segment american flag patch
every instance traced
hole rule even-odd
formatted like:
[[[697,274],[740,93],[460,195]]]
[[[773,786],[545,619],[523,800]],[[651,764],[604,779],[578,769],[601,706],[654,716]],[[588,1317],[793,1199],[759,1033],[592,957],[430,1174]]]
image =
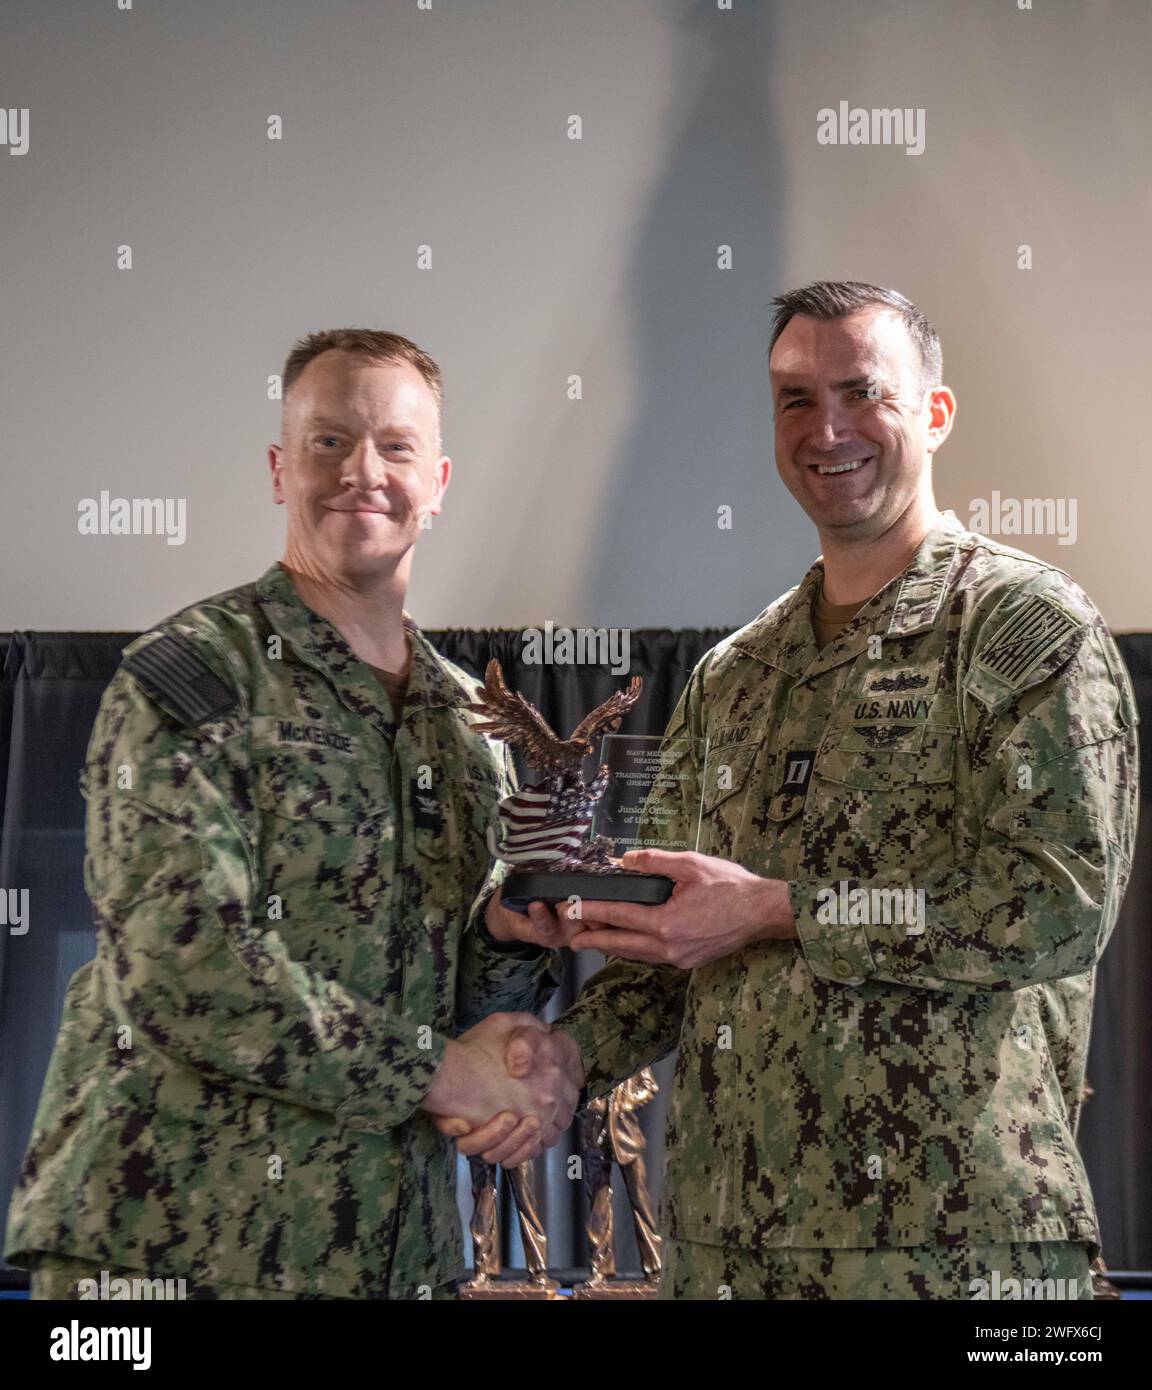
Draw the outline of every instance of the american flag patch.
[[[498,848],[498,857],[508,863],[552,862],[570,858],[585,840],[591,825],[596,798],[587,786],[579,786],[558,791],[545,787],[526,787],[499,802],[498,811],[503,840]]]
[[[132,674],[144,691],[166,711],[188,727],[220,719],[239,704],[238,697],[201,656],[193,642],[181,632],[162,631],[160,636],[123,659],[122,666]]]
[[[1083,627],[1082,623],[1045,598],[1035,595],[977,655],[977,663],[993,672],[1011,687],[1016,687],[1039,662],[1063,643],[1069,636]]]

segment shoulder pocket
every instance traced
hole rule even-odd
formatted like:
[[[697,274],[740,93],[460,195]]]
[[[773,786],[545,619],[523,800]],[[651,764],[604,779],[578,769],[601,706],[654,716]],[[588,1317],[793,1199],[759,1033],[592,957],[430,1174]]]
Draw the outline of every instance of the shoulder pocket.
[[[1029,807],[1010,809],[1006,817],[1008,837],[1015,843],[1031,845],[1033,858],[1039,853],[1047,861],[1057,860],[1061,877],[1073,876],[1078,896],[1107,907],[1117,893],[1116,844],[1110,839],[1104,820],[1090,813],[1042,811]]]
[[[1007,816],[1009,837],[1018,841],[1055,842],[1087,858],[1103,858],[1102,851],[1107,845],[1107,830],[1101,817],[1085,812],[1056,812],[1016,807]]]

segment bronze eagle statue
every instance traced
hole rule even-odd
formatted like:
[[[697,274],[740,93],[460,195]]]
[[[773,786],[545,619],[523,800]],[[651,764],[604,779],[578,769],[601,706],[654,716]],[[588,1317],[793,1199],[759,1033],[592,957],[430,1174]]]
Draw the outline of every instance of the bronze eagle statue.
[[[473,726],[479,732],[490,734],[521,750],[529,766],[550,774],[579,770],[584,760],[596,751],[596,739],[603,733],[617,731],[624,715],[638,700],[643,687],[642,677],[634,676],[625,690],[615,692],[581,721],[568,739],[561,739],[532,704],[507,687],[498,661],[494,659],[487,664],[480,700],[467,706],[472,713],[484,716],[485,722]]]

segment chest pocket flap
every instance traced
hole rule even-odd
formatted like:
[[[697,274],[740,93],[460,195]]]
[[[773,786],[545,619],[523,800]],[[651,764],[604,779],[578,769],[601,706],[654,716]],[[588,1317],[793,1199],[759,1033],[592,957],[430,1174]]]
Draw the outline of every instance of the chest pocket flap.
[[[390,800],[384,768],[348,759],[338,759],[298,749],[252,747],[253,798],[263,812],[293,820],[314,820],[326,822],[349,822],[381,817],[388,813]]]
[[[450,861],[453,875],[470,885],[477,875],[484,876],[491,860],[488,832],[497,833],[496,809],[502,789],[495,777],[468,775],[450,782],[437,780],[433,790],[424,790],[412,779],[404,792],[409,798],[412,841],[421,859],[431,861]]]
[[[953,777],[957,728],[926,725],[885,724],[853,726],[827,738],[817,757],[814,773],[823,779],[852,787],[881,789],[920,783],[935,783],[949,780]]]
[[[761,738],[743,744],[727,746],[714,753],[710,751],[705,769],[702,808],[704,815],[711,814],[731,798],[744,791],[763,744]]]

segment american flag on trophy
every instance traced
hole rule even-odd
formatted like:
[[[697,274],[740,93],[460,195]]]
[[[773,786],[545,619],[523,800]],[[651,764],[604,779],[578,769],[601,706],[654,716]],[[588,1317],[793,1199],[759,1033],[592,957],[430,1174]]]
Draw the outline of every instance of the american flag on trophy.
[[[499,843],[491,846],[495,856],[510,864],[546,863],[570,861],[586,838],[592,822],[596,802],[604,789],[608,774],[602,770],[592,783],[586,785],[579,778],[557,790],[554,784],[539,784],[526,787],[501,801],[497,807],[502,837]]]
[[[546,780],[529,784],[499,803],[500,843],[490,830],[490,847],[494,855],[509,864],[556,867],[607,867],[611,862],[611,844],[602,838],[588,839],[595,807],[608,782],[607,769],[600,769],[592,782],[585,783],[581,772],[586,760],[595,757],[602,734],[617,729],[623,716],[639,699],[643,682],[634,676],[625,690],[616,692],[581,721],[567,740],[558,736],[533,705],[507,687],[497,660],[489,661],[480,698],[467,707],[484,719],[474,727],[480,732],[502,739],[522,753],[529,767],[545,774]]]
[[[592,781],[585,783],[582,773],[586,760],[596,758],[602,736],[617,730],[623,717],[640,697],[643,681],[636,675],[625,689],[614,693],[580,722],[567,740],[559,737],[533,705],[506,686],[498,661],[489,661],[479,698],[467,707],[483,720],[473,726],[477,731],[502,740],[522,754],[528,767],[544,774],[544,780],[529,783],[497,804],[499,827],[489,826],[488,839],[493,856],[512,866],[500,889],[502,906],[527,914],[533,901],[557,903],[595,897],[650,904],[664,903],[672,893],[674,881],[666,876],[624,868],[615,856],[615,842],[607,835],[590,835],[595,809],[611,778],[607,761],[601,765]]]

